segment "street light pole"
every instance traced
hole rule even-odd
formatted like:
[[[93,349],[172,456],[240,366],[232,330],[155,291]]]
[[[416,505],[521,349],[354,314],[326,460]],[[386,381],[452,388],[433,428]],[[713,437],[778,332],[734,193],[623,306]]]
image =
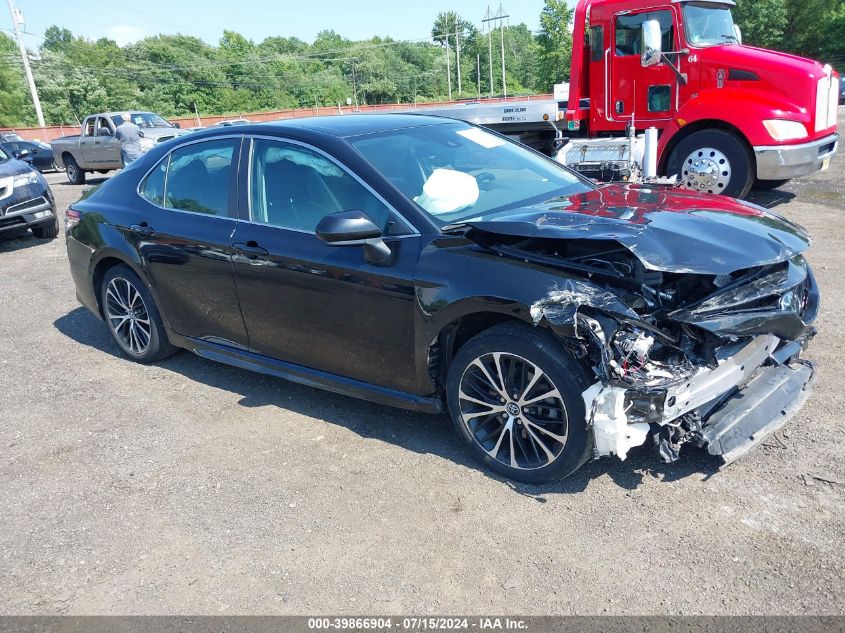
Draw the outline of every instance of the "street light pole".
[[[30,65],[26,49],[20,29],[19,14],[13,3],[13,0],[7,0],[8,6],[12,20],[13,28],[18,44],[27,80],[33,101],[38,121],[40,127],[46,127],[40,101],[35,84]]]

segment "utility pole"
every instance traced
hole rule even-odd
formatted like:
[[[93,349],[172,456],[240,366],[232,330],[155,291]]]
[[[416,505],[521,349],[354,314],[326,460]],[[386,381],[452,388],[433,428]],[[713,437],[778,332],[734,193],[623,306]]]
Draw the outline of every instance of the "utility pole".
[[[351,58],[352,71],[353,79],[353,92],[355,107],[355,111],[358,112],[359,110],[359,105],[357,91],[357,83],[355,67],[355,62],[357,58]]]
[[[456,26],[455,36],[456,38],[456,51],[457,59],[456,63],[457,69],[457,84],[458,98],[460,98],[462,87],[461,72],[460,53],[461,49],[460,40],[460,32],[458,31]]]
[[[20,29],[20,25],[23,21],[20,13],[15,7],[12,0],[7,0],[10,13],[12,20],[13,28],[18,44],[27,79],[35,108],[38,121],[40,127],[46,127],[40,102],[31,69],[26,49]]]
[[[493,96],[492,46],[492,30],[495,28],[492,23],[498,21],[501,32],[501,54],[502,76],[502,88],[504,97],[507,97],[505,61],[504,39],[505,19],[510,17],[504,10],[503,6],[501,3],[495,16],[488,4],[488,9],[482,21],[488,28],[488,41],[490,65],[490,96]]]
[[[500,20],[501,36],[501,52],[502,74],[502,79],[503,95],[506,100],[507,97],[506,77],[505,58],[504,40],[505,32],[505,19],[510,17],[505,13],[502,4],[500,4],[497,16]]]
[[[451,101],[452,99],[452,90],[451,67],[449,38],[448,31],[445,37],[446,37],[446,49],[445,47],[447,64],[448,86],[448,100]],[[448,30],[448,24],[447,27]]]
[[[477,54],[477,85],[478,99],[481,100],[481,78],[480,71],[481,73],[480,66],[480,54]]]
[[[506,76],[505,61],[504,38],[505,33],[504,18],[501,22],[501,51],[502,73],[502,79],[503,95],[506,100],[507,97]],[[501,4],[499,12],[501,16],[502,10]]]
[[[492,26],[489,24],[493,18],[490,6],[488,4],[487,12],[481,22],[488,28],[488,49],[489,77],[489,95],[492,99],[494,93],[493,76],[492,47]]]

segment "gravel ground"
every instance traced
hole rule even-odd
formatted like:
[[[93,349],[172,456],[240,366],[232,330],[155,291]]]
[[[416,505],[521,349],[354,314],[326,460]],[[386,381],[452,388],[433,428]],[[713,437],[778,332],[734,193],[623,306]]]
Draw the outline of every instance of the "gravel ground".
[[[635,449],[625,462],[611,457],[589,464],[564,483],[543,487],[514,485],[478,468],[459,448],[448,419],[404,412],[245,372],[182,353],[156,366],[140,366],[120,357],[104,326],[76,303],[62,238],[46,242],[27,236],[0,243],[0,570],[0,613],[11,614],[271,614],[339,613],[664,614],[845,614],[845,437],[841,415],[845,393],[845,331],[839,321],[845,310],[845,158],[838,156],[830,169],[755,198],[809,228],[816,241],[810,253],[824,294],[819,333],[809,352],[821,372],[815,395],[783,432],[722,473],[704,452],[687,447],[680,464],[662,465],[648,448]],[[62,210],[82,193],[59,173],[48,176]]]

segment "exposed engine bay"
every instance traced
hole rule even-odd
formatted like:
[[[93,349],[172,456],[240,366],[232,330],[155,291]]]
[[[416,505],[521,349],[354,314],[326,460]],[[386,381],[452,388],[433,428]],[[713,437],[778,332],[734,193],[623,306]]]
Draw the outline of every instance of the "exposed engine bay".
[[[614,454],[624,460],[629,450],[652,438],[664,462],[679,460],[681,446],[689,441],[730,463],[785,423],[809,395],[814,372],[811,364],[798,357],[816,332],[812,325],[818,311],[819,293],[812,271],[797,249],[774,256],[773,261],[731,270],[733,263],[717,260],[708,273],[704,257],[689,267],[637,252],[636,243],[624,244],[592,234],[591,239],[560,239],[542,236],[542,230],[527,235],[491,233],[479,225],[471,238],[496,253],[564,270],[571,274],[530,307],[533,323],[550,328],[560,338],[569,352],[590,367],[597,381],[583,393],[588,425],[593,429],[596,457]]]

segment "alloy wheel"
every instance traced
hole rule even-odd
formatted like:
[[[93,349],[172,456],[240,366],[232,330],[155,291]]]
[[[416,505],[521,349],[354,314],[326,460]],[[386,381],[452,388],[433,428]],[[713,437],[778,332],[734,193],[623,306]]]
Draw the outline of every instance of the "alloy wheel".
[[[491,457],[504,465],[521,470],[534,470],[548,466],[560,456],[566,444],[568,432],[568,418],[563,398],[549,376],[533,363],[519,356],[503,352],[492,352],[480,356],[467,366],[461,378],[459,394],[460,414],[464,425],[477,444]]]
[[[682,182],[689,189],[710,193],[722,193],[730,182],[732,170],[730,162],[725,154],[718,149],[706,147],[694,151],[688,155],[683,164]]]
[[[106,292],[106,314],[110,327],[125,349],[136,355],[143,355],[150,346],[152,333],[150,317],[142,296],[136,287],[127,279],[120,277],[115,277],[109,282]]]

